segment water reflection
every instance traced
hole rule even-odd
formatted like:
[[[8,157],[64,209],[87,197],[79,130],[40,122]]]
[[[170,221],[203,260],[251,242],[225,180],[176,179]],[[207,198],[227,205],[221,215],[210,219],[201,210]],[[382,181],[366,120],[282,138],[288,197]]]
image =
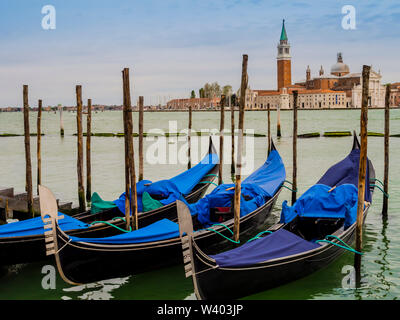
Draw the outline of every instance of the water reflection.
[[[128,283],[130,277],[123,278],[118,278],[101,281],[84,285],[75,286],[63,289],[64,292],[71,293],[83,293],[77,297],[63,296],[62,295],[61,299],[66,300],[76,299],[87,300],[110,300],[114,298],[114,297],[111,293],[122,286]]]

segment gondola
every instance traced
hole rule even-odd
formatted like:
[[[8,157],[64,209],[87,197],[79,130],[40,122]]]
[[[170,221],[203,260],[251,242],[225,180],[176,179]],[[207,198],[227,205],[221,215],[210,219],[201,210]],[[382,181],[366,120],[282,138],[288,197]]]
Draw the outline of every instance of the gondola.
[[[41,217],[0,226],[0,265],[9,265],[39,261],[46,259],[46,251],[44,247],[43,223]],[[92,204],[92,210],[71,216],[65,215],[65,219],[60,223],[60,227],[70,235],[85,237],[104,237],[111,236],[121,233],[120,229],[125,228],[124,192],[121,197],[113,202],[97,202],[97,211],[93,212],[96,205]],[[153,184],[149,181],[141,181],[137,185],[147,191],[145,184],[153,188],[152,197],[156,197],[157,190],[166,191],[170,188],[174,190],[170,195],[172,197],[180,191],[173,186],[183,180],[189,182],[184,184],[182,190],[185,200],[189,203],[196,202],[204,196],[207,190],[216,178],[219,170],[219,164],[217,152],[210,137],[209,152],[199,164],[169,180],[157,182]],[[178,216],[174,199],[169,199],[170,203],[162,206],[161,201],[156,200],[160,207],[138,214],[138,221],[140,226],[146,226],[164,218],[176,221]]]
[[[111,237],[91,239],[73,237],[68,235],[60,229],[55,199],[50,190],[41,186],[39,193],[43,220],[47,229],[46,247],[50,255],[54,254],[60,275],[69,284],[81,284],[144,272],[176,264],[182,263],[181,250],[181,244],[178,224],[168,219],[164,219],[148,226],[132,232]],[[278,152],[273,148],[266,163],[242,182],[243,197],[243,215],[241,219],[241,235],[264,224],[276,201],[286,177],[284,165]],[[192,220],[195,224],[197,229],[196,237],[202,245],[208,247],[217,246],[228,239],[234,223],[232,205],[234,191],[231,184],[221,184],[208,195],[194,204],[189,204],[192,208]],[[210,221],[205,222],[207,213]],[[185,204],[189,205],[185,200],[181,199]],[[214,201],[214,205],[206,206]]]
[[[281,220],[278,224],[274,225],[255,240],[250,241],[237,248],[213,255],[206,254],[192,231],[187,211],[178,206],[178,214],[184,248],[185,268],[188,277],[192,277],[195,292],[197,299],[236,299],[273,288],[304,277],[326,266],[341,256],[346,249],[354,251],[350,246],[354,240],[356,225],[358,194],[357,188],[360,151],[358,140],[355,135],[353,149],[347,158],[330,168],[322,178],[296,201],[293,207],[289,207],[285,201],[282,206]],[[365,195],[365,206],[363,218],[365,219],[372,200],[373,187],[367,187]],[[372,164],[368,159],[366,184],[370,186],[368,182],[375,178],[375,172]]]

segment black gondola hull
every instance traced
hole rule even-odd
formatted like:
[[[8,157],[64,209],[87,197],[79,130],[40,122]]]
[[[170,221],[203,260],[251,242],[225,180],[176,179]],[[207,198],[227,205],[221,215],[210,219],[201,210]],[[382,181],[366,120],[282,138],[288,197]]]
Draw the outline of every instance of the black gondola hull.
[[[305,277],[327,266],[331,263],[339,258],[346,250],[334,245],[323,246],[307,254],[293,256],[285,259],[278,259],[248,267],[238,268],[220,268],[215,265],[215,261],[212,261],[197,249],[201,246],[197,242],[193,244],[193,260],[196,274],[195,277],[196,285],[199,298],[206,300],[231,299],[235,299],[271,289],[282,285]],[[355,224],[347,230],[339,237],[350,246],[354,241],[355,235]],[[364,216],[364,220],[367,213],[367,209]]]
[[[28,263],[40,261],[47,259],[43,235],[37,235],[35,236],[30,236],[6,238],[0,238],[0,265],[4,266],[24,263]],[[176,222],[177,214],[176,204],[172,203],[159,209],[144,213],[139,214],[138,219],[141,227],[151,224],[161,219],[166,218]],[[69,235],[86,238],[103,237],[107,237],[116,235],[120,233],[119,229],[106,225],[96,226],[86,229],[71,230],[67,232]],[[117,208],[113,208],[94,215],[90,213],[90,211],[76,215],[73,217],[81,221],[89,224],[95,221],[108,221],[116,217],[125,217]],[[196,186],[191,194],[185,198],[190,203],[196,202],[204,196],[210,184],[206,183],[201,183]],[[125,222],[121,220],[113,224],[121,228],[125,228]],[[217,174],[219,170],[219,165],[216,165],[208,174]],[[205,177],[201,181],[213,181],[215,177]]]
[[[57,244],[58,248],[62,248],[58,254],[58,269],[66,281],[79,284],[136,274],[165,267],[183,263],[182,252],[182,246],[180,238],[143,244],[127,245],[97,245],[80,242],[70,242],[68,237],[57,228]],[[262,227],[273,208],[275,204],[281,189],[279,189],[275,196],[262,207],[242,218],[240,231],[241,235],[246,234],[250,229],[254,230],[259,227]],[[206,230],[199,233],[196,238],[202,247],[210,249],[212,251],[217,250],[218,246],[226,242],[226,240],[216,233]],[[225,229],[219,231],[228,237],[232,235]],[[229,227],[233,227],[233,222],[225,224]]]

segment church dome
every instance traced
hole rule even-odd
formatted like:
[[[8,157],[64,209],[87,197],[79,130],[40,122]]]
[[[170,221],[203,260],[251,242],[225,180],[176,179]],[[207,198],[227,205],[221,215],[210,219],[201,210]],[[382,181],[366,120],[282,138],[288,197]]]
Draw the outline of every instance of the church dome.
[[[332,66],[331,70],[331,74],[333,75],[340,76],[338,77],[343,76],[349,74],[350,72],[349,66],[343,62],[342,54],[340,53],[339,52],[337,63]]]

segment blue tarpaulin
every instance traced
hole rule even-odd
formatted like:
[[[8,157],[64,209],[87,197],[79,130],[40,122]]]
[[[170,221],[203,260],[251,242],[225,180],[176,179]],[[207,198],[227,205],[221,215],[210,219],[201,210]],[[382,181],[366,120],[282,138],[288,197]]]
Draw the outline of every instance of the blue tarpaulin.
[[[244,267],[267,261],[300,253],[320,247],[320,245],[307,241],[284,229],[281,229],[260,239],[249,242],[237,248],[215,255],[211,256],[220,267]]]
[[[152,183],[154,182],[147,180],[140,181],[136,184],[137,192],[137,200],[138,212],[143,212],[142,196],[145,191],[151,196],[157,196],[157,199],[162,198],[160,201],[164,206],[174,202],[177,200],[182,199],[182,195],[184,196],[190,194],[194,187],[203,179],[206,174],[212,170],[219,161],[218,155],[214,153],[209,153],[201,162],[192,168],[168,180],[163,180]],[[114,201],[120,211],[125,214],[125,192],[120,197],[120,198]]]
[[[359,163],[360,161],[360,150],[355,148],[346,158],[330,168],[324,175],[316,184],[323,184],[331,187],[338,186],[345,184],[352,184],[358,188]],[[367,187],[365,194],[365,200],[372,203],[372,194],[369,187]],[[369,162],[367,158],[367,165],[366,178],[367,186],[369,186]]]
[[[17,222],[12,223],[0,226],[0,238],[9,237],[31,236],[36,235],[43,235],[44,233],[43,222],[41,217],[37,217],[23,221]],[[64,214],[59,213],[59,215],[64,215],[64,219],[59,220],[58,223],[60,227],[63,231],[78,229],[83,229],[88,227],[88,225],[76,219]]]
[[[277,191],[285,181],[286,175],[284,164],[279,154],[276,150],[272,150],[266,162],[257,170],[242,182],[241,187],[241,217],[255,210],[261,206],[274,196]],[[196,203],[188,205],[192,215],[197,215],[197,219],[206,227],[211,225],[216,222],[210,220],[210,209],[220,207],[232,207],[231,203],[234,195],[234,184],[222,184],[215,189],[208,195]]]
[[[152,224],[134,231],[110,237],[102,238],[80,238],[71,236],[70,238],[72,242],[83,242],[103,244],[129,244],[142,243],[165,240],[174,238],[179,237],[179,226],[178,224],[167,219],[163,219]]]
[[[332,187],[324,185],[318,184],[313,186],[302,195],[295,203],[292,207],[288,206],[286,201],[282,202],[281,223],[288,223],[298,216],[305,218],[341,218],[345,219],[344,227],[346,228],[353,224],[356,220],[357,214],[358,192],[356,187],[351,184],[345,184],[340,186],[329,192]]]

